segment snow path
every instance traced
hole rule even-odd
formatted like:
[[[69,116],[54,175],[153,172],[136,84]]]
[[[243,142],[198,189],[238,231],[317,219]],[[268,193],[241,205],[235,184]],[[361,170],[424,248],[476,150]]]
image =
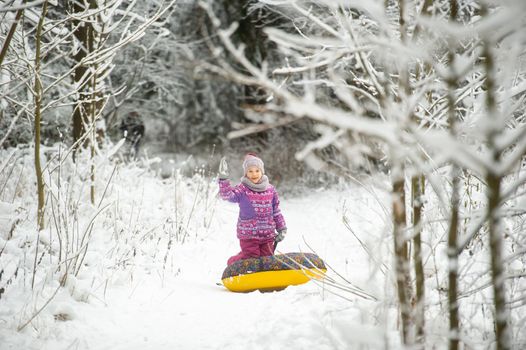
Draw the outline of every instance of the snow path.
[[[102,287],[95,291],[96,298],[91,298],[89,303],[76,304],[71,321],[55,322],[56,326],[44,339],[22,340],[23,334],[1,345],[0,349],[14,349],[22,346],[27,349],[157,350],[162,349],[283,349],[304,349],[308,347],[319,349],[346,349],[360,341],[380,347],[377,328],[368,333],[364,325],[371,322],[372,313],[357,306],[365,301],[346,293],[350,301],[334,295],[312,282],[276,293],[263,293],[257,292],[242,294],[228,292],[224,287],[215,285],[219,282],[227,258],[239,250],[234,231],[238,207],[221,201],[217,207],[212,230],[206,237],[174,247],[173,259],[163,278],[160,266],[136,266],[129,279],[104,291]],[[366,241],[378,237],[384,226],[380,210],[366,191],[354,190],[349,192],[327,191],[312,194],[305,197],[288,199],[282,198],[282,208],[288,227],[288,236],[277,248],[282,252],[309,251],[304,240],[334,268],[358,285],[378,294],[384,286],[376,286],[369,277],[371,269],[367,256],[358,242],[345,227],[342,221],[342,207],[345,199],[354,230]],[[355,331],[351,337],[349,333],[354,327]]]

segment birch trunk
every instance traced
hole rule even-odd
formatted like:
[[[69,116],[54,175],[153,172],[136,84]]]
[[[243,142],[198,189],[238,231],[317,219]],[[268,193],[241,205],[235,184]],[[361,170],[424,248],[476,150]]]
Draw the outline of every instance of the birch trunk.
[[[73,126],[72,130],[74,142],[78,141],[85,133],[89,120],[91,94],[89,87],[91,80],[89,70],[90,67],[83,62],[87,55],[93,51],[94,43],[94,30],[92,24],[83,17],[79,15],[89,9],[97,9],[97,2],[92,0],[89,3],[74,1],[71,7],[73,13],[78,14],[77,16],[82,18],[73,21],[74,31],[74,35],[80,46],[74,58],[76,65],[74,72],[74,81],[78,91],[77,99],[72,118]],[[86,146],[85,143],[80,146]]]

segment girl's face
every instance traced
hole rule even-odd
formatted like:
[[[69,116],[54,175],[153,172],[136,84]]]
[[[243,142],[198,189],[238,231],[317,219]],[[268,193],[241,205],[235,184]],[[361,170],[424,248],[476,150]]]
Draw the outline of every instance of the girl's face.
[[[258,183],[260,179],[261,179],[263,174],[259,168],[255,166],[250,166],[252,167],[249,167],[246,173],[246,177],[252,182],[254,183]]]

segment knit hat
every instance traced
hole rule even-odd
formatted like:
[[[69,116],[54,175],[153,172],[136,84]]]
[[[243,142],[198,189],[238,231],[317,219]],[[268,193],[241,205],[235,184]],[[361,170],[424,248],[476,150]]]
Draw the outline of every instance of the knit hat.
[[[244,174],[246,174],[248,169],[253,166],[255,166],[259,168],[263,174],[265,173],[264,168],[264,164],[262,160],[253,153],[249,153],[244,157],[243,168]]]

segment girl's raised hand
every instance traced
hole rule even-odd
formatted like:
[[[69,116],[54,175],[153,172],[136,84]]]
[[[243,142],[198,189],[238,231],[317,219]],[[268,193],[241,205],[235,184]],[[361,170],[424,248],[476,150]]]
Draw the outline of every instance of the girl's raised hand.
[[[222,157],[220,161],[219,167],[218,174],[219,179],[227,179],[229,175],[228,166],[226,159],[226,157]]]

